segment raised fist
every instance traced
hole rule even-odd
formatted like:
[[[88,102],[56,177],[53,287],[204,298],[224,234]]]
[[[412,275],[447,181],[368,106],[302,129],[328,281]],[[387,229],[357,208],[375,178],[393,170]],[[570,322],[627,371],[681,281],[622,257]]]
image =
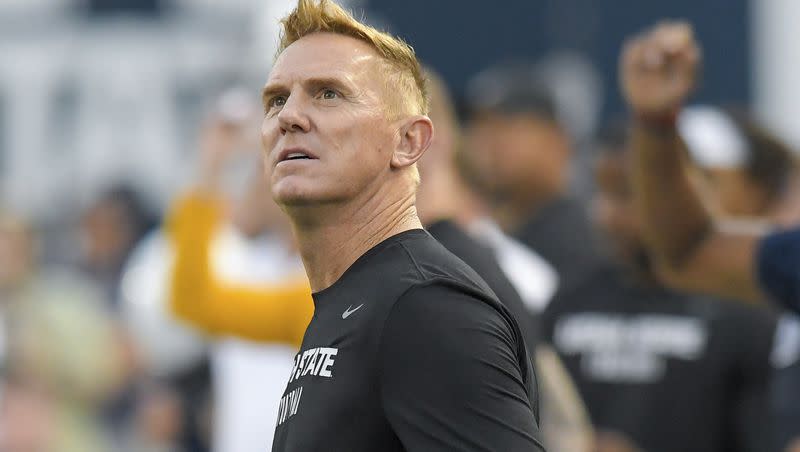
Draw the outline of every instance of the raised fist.
[[[643,116],[656,116],[676,114],[694,88],[700,64],[701,53],[690,25],[684,22],[663,22],[645,32],[630,39],[625,43],[620,60],[620,77],[621,89],[628,106],[635,114]]]

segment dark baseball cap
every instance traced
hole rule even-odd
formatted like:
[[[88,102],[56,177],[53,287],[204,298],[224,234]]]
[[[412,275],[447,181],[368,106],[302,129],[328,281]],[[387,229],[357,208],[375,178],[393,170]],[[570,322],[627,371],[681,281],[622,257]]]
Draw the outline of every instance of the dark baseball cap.
[[[467,116],[472,116],[484,112],[493,112],[510,114],[531,113],[548,120],[558,122],[558,113],[555,100],[549,88],[533,64],[521,62],[510,62],[495,65],[483,70],[468,81],[464,98]]]

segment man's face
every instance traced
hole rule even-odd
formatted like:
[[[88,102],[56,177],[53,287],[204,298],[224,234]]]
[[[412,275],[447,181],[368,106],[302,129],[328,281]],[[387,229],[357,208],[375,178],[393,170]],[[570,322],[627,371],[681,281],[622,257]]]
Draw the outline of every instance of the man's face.
[[[483,113],[472,120],[467,130],[467,157],[474,170],[477,181],[491,196],[500,198],[511,196],[521,190],[527,191],[550,190],[549,183],[555,174],[561,174],[565,170],[568,157],[560,131],[553,123],[532,114],[513,114]]]
[[[614,252],[628,262],[634,262],[644,250],[641,239],[641,231],[634,208],[634,204],[630,186],[625,169],[624,157],[620,155],[605,155],[597,161],[595,168],[596,189],[592,199],[592,216],[595,223],[605,234],[610,239]]]
[[[349,37],[327,33],[318,33],[300,39],[282,52],[275,64],[264,90],[265,116],[262,125],[262,140],[265,151],[265,162],[273,196],[278,203],[286,206],[345,202],[380,186],[388,175],[393,152],[399,141],[399,135],[387,113],[385,78],[381,68],[382,63],[372,48],[365,43]]]

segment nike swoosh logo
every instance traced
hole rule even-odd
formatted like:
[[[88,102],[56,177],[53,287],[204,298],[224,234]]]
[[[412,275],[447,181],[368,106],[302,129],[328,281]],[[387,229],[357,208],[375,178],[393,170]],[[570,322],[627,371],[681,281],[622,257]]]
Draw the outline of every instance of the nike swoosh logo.
[[[363,303],[352,310],[352,305],[348,306],[348,308],[344,311],[342,315],[342,319],[345,319],[362,307],[364,305]]]

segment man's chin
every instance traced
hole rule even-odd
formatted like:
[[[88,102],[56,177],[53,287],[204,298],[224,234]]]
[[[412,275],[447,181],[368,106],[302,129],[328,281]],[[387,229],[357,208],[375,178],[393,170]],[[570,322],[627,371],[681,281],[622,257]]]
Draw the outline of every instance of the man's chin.
[[[274,200],[279,206],[288,207],[298,205],[305,205],[313,203],[313,191],[309,189],[308,184],[296,177],[291,176],[279,178],[273,176],[271,191]]]
[[[273,196],[276,203],[283,208],[304,207],[312,206],[319,203],[314,197],[303,193],[288,193],[284,194],[276,194]]]
[[[310,207],[326,203],[327,199],[319,193],[313,190],[305,189],[295,186],[282,186],[279,184],[273,188],[273,198],[277,204],[284,209],[296,207]]]
[[[311,213],[314,208],[333,205],[340,203],[347,198],[338,192],[328,190],[307,180],[301,181],[283,179],[272,185],[272,196],[274,200],[283,210],[291,215],[293,212],[298,213]]]

